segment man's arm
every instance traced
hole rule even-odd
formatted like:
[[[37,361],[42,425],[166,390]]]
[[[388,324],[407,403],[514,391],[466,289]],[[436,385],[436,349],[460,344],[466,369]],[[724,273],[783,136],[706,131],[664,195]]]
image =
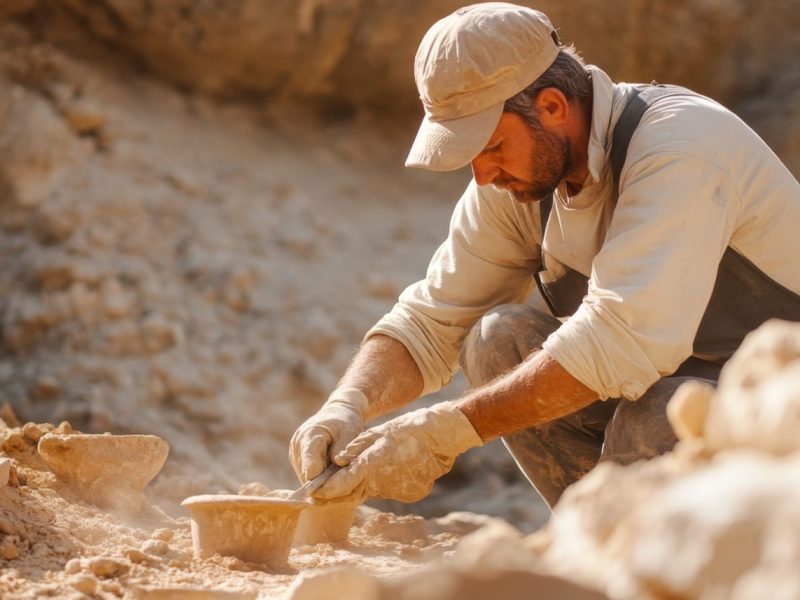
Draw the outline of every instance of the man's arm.
[[[455,404],[469,420],[480,437],[485,442],[500,436],[556,419],[584,408],[598,399],[598,394],[581,383],[543,350],[531,354],[516,368],[486,385],[471,392]]]
[[[349,366],[344,376],[321,409],[304,422],[293,435],[290,444],[290,460],[300,480],[304,482],[320,474],[335,456],[345,448],[363,429],[366,422],[410,402],[420,395],[423,388],[422,375],[414,360],[401,342],[384,335],[374,335],[367,339]]]
[[[392,411],[409,403],[419,396],[423,388],[423,380],[420,371],[412,357],[404,345],[395,339],[385,335],[376,334],[368,338],[354,358],[336,388],[354,388],[359,390],[367,397],[368,409],[364,419],[367,421]]]
[[[442,402],[432,407],[407,413],[362,433],[335,457],[336,463],[345,466],[313,494],[320,499],[357,499],[375,496],[409,502],[419,500],[429,493],[436,478],[449,471],[458,455],[495,437],[551,420],[580,409],[597,399],[598,395],[575,379],[545,352],[539,351],[531,355],[517,368],[486,386],[472,392],[458,402]]]

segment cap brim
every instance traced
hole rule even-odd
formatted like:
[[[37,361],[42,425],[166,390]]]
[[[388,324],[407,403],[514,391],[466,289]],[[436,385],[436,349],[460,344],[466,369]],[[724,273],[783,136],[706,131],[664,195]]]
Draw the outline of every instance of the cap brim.
[[[436,171],[450,171],[459,169],[467,165],[484,149],[496,127],[503,111],[504,102],[501,102],[482,111],[460,118],[444,120],[434,120],[428,113],[424,117],[414,142],[405,163],[406,167],[413,167]]]

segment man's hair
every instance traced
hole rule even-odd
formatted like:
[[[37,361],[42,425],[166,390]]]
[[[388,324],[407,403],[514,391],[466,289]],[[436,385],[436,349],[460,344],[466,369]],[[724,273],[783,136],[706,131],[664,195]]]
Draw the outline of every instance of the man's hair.
[[[592,90],[591,75],[585,70],[585,64],[573,46],[562,46],[554,62],[543,74],[527,87],[506,101],[504,105],[504,111],[518,114],[530,124],[534,126],[538,125],[537,111],[535,105],[536,98],[541,90],[550,87],[560,90],[570,102],[575,99],[583,102],[591,98]]]

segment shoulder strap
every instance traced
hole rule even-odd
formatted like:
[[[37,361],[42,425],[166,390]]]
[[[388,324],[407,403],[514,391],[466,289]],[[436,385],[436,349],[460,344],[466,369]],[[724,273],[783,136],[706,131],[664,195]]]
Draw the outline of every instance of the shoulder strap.
[[[612,144],[610,154],[610,159],[614,184],[618,188],[621,172],[625,162],[630,141],[647,108],[657,99],[666,96],[686,92],[683,88],[654,83],[635,86],[612,132]],[[541,200],[539,204],[543,235],[552,208],[553,200],[552,194]]]
[[[653,83],[646,85],[639,85],[635,87],[613,130],[610,157],[613,179],[616,189],[618,190],[620,176],[625,162],[630,141],[647,108],[656,100],[666,96],[686,93],[686,89],[675,86]]]

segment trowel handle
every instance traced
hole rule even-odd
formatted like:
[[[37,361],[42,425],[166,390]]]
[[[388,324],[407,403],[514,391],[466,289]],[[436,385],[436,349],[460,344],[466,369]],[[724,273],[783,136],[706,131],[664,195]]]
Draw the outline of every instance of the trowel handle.
[[[288,497],[289,500],[300,501],[305,500],[315,491],[319,488],[335,473],[342,468],[332,462],[321,474],[305,483]]]

